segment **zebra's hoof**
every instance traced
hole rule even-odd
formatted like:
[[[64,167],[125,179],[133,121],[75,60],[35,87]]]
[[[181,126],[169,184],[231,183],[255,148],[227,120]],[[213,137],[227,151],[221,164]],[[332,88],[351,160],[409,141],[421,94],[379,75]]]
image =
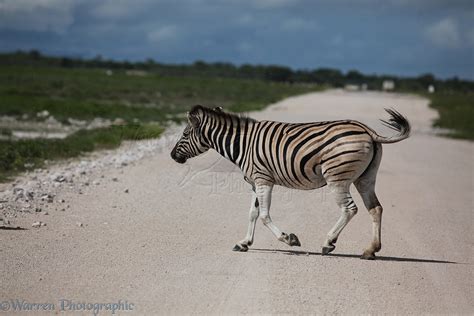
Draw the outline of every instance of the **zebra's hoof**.
[[[361,256],[360,258],[364,260],[375,260],[376,258],[375,253],[373,252],[368,251],[364,251],[364,252]]]
[[[326,246],[322,247],[322,253],[323,257],[325,255],[327,255],[335,249],[335,247],[336,246],[332,245],[327,247]]]
[[[301,244],[298,238],[295,234],[291,233],[290,232],[289,239],[289,243],[287,243],[291,246],[301,246]]]
[[[236,244],[233,248],[232,250],[238,252],[247,252],[248,250],[248,246],[246,245],[240,244]]]

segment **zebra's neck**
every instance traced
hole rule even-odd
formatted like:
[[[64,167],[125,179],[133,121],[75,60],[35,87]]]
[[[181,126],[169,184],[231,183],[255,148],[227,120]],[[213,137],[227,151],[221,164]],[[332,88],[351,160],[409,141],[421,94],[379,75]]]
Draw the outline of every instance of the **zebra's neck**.
[[[208,142],[211,148],[215,150],[224,157],[240,167],[241,167],[250,146],[250,134],[254,127],[255,121],[245,118],[241,118],[237,116],[231,116],[227,117],[215,117],[209,119],[204,130],[204,136]]]

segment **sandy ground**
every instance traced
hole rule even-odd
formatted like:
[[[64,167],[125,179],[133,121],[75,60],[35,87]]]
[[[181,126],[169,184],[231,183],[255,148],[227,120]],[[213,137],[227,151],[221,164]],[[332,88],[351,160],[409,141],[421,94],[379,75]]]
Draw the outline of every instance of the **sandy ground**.
[[[291,248],[276,240],[262,224],[258,222],[255,243],[247,254],[230,251],[235,243],[245,236],[251,190],[237,170],[213,152],[180,165],[170,159],[169,150],[176,137],[168,138],[163,150],[117,169],[112,164],[98,173],[100,185],[88,186],[81,195],[73,190],[59,191],[58,198],[65,199],[70,207],[63,212],[51,207],[47,216],[41,213],[23,214],[12,219],[13,224],[27,230],[0,230],[0,307],[12,313],[11,300],[24,300],[29,303],[52,303],[56,311],[61,311],[60,299],[90,303],[132,302],[136,314],[348,314],[365,314],[474,313],[473,292],[473,143],[442,138],[434,135],[430,125],[436,114],[427,107],[427,101],[413,96],[377,93],[355,93],[329,91],[290,98],[253,115],[258,118],[286,121],[314,121],[344,118],[359,119],[385,134],[377,120],[386,117],[383,107],[394,107],[409,118],[413,126],[412,137],[400,143],[384,146],[384,153],[378,179],[377,191],[384,208],[382,239],[383,248],[376,261],[359,260],[359,256],[371,237],[371,222],[359,196],[355,195],[360,211],[340,236],[334,255],[321,257],[320,247],[327,233],[340,214],[328,190],[298,191],[278,187],[274,191],[271,215],[276,225],[286,232],[297,234],[303,246],[299,248]],[[46,221],[47,226],[35,229],[30,226],[33,221]]]

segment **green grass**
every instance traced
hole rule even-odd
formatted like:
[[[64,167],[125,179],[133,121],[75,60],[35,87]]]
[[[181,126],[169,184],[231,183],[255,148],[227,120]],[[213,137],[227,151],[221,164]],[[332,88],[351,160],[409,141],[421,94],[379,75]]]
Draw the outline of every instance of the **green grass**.
[[[316,90],[314,86],[273,83],[256,80],[249,80],[214,78],[172,77],[164,77],[152,73],[143,77],[126,75],[126,72],[116,72],[111,76],[105,75],[105,70],[83,69],[39,68],[24,66],[2,66],[0,70],[0,114],[13,115],[28,114],[33,117],[38,111],[47,110],[59,120],[70,118],[91,119],[97,116],[108,118],[120,117],[129,120],[136,118],[145,121],[161,121],[165,119],[165,114],[176,114],[184,112],[194,105],[222,106],[226,109],[238,110],[242,109],[251,110],[259,108],[288,96]]]
[[[86,152],[90,152],[97,149],[108,149],[118,147],[123,140],[138,140],[158,137],[164,129],[160,125],[148,123],[149,124],[135,125],[114,126],[107,128],[103,128],[92,130],[81,130],[71,135],[64,139],[41,139],[10,141],[0,140],[0,180],[6,180],[17,172],[37,168],[43,165],[45,160],[63,159],[74,157]]]
[[[434,108],[438,111],[440,116],[434,123],[435,126],[452,130],[445,135],[450,137],[464,139],[474,140],[474,92],[466,93],[454,92],[450,93],[444,92],[446,93],[437,93],[432,95],[428,95],[431,101],[430,106]]]
[[[36,113],[46,110],[58,120],[67,124],[67,118],[91,120],[97,117],[112,119],[121,118],[127,122],[126,126],[88,131],[80,131],[62,140],[50,140],[42,139],[13,141],[9,140],[0,141],[0,182],[22,171],[42,166],[45,160],[63,159],[77,156],[96,149],[118,147],[122,140],[157,137],[169,120],[180,120],[182,114],[196,104],[208,106],[222,106],[226,110],[238,112],[262,109],[267,105],[289,96],[319,90],[315,86],[299,84],[274,83],[255,80],[185,77],[165,77],[155,73],[151,73],[145,76],[130,76],[124,71],[114,72],[113,76],[108,76],[104,69],[71,69],[55,67],[42,67],[5,65],[0,67],[0,114],[20,117],[26,114],[30,119],[38,120]],[[12,131],[2,129],[1,134],[8,136]]]

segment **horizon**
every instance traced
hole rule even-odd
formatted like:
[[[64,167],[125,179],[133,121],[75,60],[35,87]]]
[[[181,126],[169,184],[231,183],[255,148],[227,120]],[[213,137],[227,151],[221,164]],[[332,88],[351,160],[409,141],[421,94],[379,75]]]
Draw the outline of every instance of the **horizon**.
[[[209,61],[197,60],[189,62],[180,63],[164,62],[151,58],[147,58],[139,60],[115,59],[100,55],[100,54],[94,57],[88,57],[60,55],[46,54],[36,49],[33,49],[29,51],[23,51],[21,50],[0,52],[0,54],[14,54],[18,53],[29,54],[34,51],[38,52],[43,58],[54,58],[58,59],[65,58],[75,59],[90,62],[98,58],[104,62],[112,61],[110,62],[125,63],[127,62],[132,64],[141,63],[145,63],[150,60],[157,65],[172,66],[179,66],[190,67],[199,62],[203,62],[209,65],[220,64],[226,64],[238,68],[248,64],[252,67],[269,67],[273,66],[280,67],[286,67],[290,69],[294,72],[301,71],[305,71],[310,72],[325,69],[339,71],[345,76],[350,72],[353,71],[357,72],[364,76],[368,76],[385,77],[403,80],[404,79],[415,79],[427,75],[433,75],[436,80],[446,81],[455,79],[468,82],[474,82],[474,79],[465,78],[457,76],[443,78],[439,77],[432,73],[421,73],[417,75],[410,76],[398,75],[387,73],[365,73],[356,69],[349,69],[345,71],[341,69],[329,67],[307,68],[293,68],[289,66],[277,64],[254,64],[246,63],[238,64],[226,61]]]
[[[230,63],[239,66],[244,64],[285,66],[295,70],[310,70],[322,68],[338,69],[345,73],[353,69],[367,75],[407,77],[416,77],[429,73],[440,79],[458,78],[466,80],[474,80],[474,5],[469,1],[460,0],[451,2],[422,0],[410,1],[403,0],[380,3],[375,0],[341,0],[336,2],[299,0],[251,0],[239,1],[195,0],[165,1],[137,0],[132,3],[128,0],[94,2],[90,0],[46,0],[42,1],[26,0],[20,1],[4,0],[0,5],[0,52],[35,49],[48,56],[92,59],[99,55],[106,59],[135,62],[145,61],[149,58],[164,64],[191,64],[197,61]]]

